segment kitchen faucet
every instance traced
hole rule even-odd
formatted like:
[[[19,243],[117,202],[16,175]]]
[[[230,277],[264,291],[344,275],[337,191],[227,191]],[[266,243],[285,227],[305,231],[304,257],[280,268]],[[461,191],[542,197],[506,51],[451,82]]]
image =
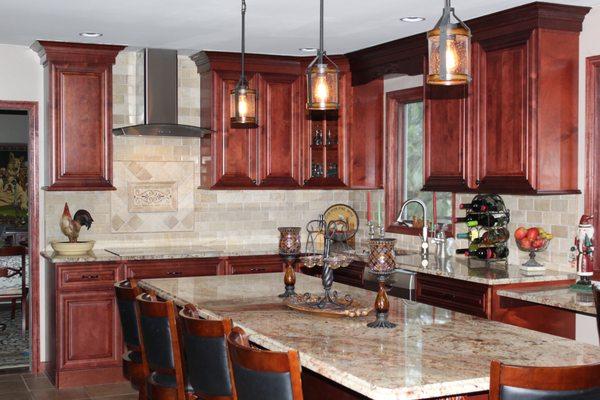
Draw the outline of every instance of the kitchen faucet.
[[[429,246],[428,239],[427,213],[425,204],[422,200],[414,198],[416,199],[410,199],[404,202],[402,206],[398,217],[397,222],[401,224],[406,225],[406,221],[402,220],[402,216],[406,208],[409,204],[414,203],[420,205],[423,211],[423,225],[421,239],[422,240],[421,247],[421,257],[428,257],[428,250]]]

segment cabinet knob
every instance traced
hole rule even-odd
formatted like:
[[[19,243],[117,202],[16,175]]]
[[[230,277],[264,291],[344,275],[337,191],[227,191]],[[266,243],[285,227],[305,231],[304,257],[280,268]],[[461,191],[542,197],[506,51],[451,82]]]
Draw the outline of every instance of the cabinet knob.
[[[256,179],[252,179],[252,183],[255,184],[257,183],[257,180]]]
[[[475,182],[475,183],[478,187],[481,183],[481,180],[477,179]]]
[[[82,275],[81,278],[85,280],[97,280],[99,277],[99,275]]]
[[[266,268],[262,268],[261,267],[257,268],[250,268],[250,271],[253,272],[265,272],[266,270]]]
[[[168,270],[167,275],[173,276],[182,275],[182,272],[180,271],[169,271]]]

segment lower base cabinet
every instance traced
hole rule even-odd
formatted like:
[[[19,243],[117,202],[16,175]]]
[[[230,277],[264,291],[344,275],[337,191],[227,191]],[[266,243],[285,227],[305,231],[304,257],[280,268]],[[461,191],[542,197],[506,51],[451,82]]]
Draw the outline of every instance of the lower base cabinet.
[[[575,313],[538,305],[530,305],[524,306],[508,300],[497,295],[498,290],[533,288],[537,286],[563,286],[574,281],[535,282],[494,285],[488,285],[426,274],[417,274],[416,301],[422,303],[517,326],[570,339],[575,339]]]
[[[121,276],[120,265],[116,263],[86,263],[84,264],[59,264],[55,266],[55,291],[53,304],[54,318],[50,326],[50,336],[55,338],[55,349],[48,366],[48,374],[58,388],[113,382],[122,380],[121,356],[123,349],[118,313],[113,285]]]

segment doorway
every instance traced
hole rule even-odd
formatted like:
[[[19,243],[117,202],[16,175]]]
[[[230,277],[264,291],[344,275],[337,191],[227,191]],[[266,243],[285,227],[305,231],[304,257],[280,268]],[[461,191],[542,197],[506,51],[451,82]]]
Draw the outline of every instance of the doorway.
[[[38,106],[36,102],[22,102],[0,101],[0,372],[11,370],[30,370],[36,373],[40,371],[39,352],[39,251],[38,247],[39,229],[38,142]]]

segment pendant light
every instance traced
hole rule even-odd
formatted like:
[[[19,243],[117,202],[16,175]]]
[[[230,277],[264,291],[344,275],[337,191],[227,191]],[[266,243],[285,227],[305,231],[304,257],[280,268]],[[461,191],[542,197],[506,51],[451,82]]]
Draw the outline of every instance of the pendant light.
[[[245,0],[242,0],[241,14],[242,18],[241,53],[241,76],[234,90],[231,91],[230,98],[230,121],[232,125],[237,128],[253,128],[257,127],[257,91],[249,88],[245,73],[245,24],[246,4]]]
[[[339,100],[338,96],[339,90],[338,86],[339,82],[339,69],[335,63],[327,56],[324,50],[324,0],[320,0],[320,40],[316,58],[310,63],[306,71],[307,83],[307,102],[306,106],[308,110],[336,110],[339,106]]]
[[[471,81],[471,31],[455,14],[454,9],[451,5],[450,0],[445,0],[445,5],[442,16],[433,29],[427,33],[428,45],[428,68],[427,83],[434,85],[457,85],[466,84]]]

